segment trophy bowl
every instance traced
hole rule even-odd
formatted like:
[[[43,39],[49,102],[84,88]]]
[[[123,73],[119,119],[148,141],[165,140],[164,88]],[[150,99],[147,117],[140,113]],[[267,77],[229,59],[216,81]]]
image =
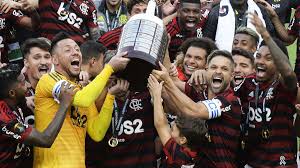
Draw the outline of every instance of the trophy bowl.
[[[158,61],[163,62],[164,56],[167,48],[168,42],[168,38],[166,30],[162,20],[154,15],[156,4],[154,0],[150,0],[147,9],[146,13],[142,14],[137,14],[130,18],[128,22],[124,25],[120,41],[118,48],[118,52],[127,52],[128,56],[131,60],[124,71],[118,74],[119,76],[129,81],[131,90],[140,91],[144,90],[147,85],[147,79],[152,70],[158,68]]]

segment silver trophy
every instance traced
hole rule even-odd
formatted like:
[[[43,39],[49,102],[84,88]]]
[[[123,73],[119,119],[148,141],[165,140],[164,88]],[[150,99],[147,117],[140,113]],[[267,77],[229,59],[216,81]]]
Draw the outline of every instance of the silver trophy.
[[[162,20],[154,15],[156,6],[156,2],[154,0],[150,0],[147,8],[146,13],[134,15],[134,16],[130,18],[128,22],[124,25],[120,41],[118,48],[118,52],[128,51],[128,56],[131,60],[124,72],[123,75],[125,79],[129,80],[131,86],[135,87],[134,89],[140,90],[146,86],[147,78],[153,69],[158,67],[158,61],[162,62],[166,51],[168,42],[168,38],[166,30]]]

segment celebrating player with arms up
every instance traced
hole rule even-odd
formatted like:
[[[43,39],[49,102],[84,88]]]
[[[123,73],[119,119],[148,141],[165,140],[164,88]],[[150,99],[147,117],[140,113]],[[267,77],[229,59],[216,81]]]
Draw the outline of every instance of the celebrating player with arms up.
[[[85,136],[87,131],[92,139],[99,141],[103,138],[110,124],[113,107],[114,94],[116,89],[112,87],[107,95],[100,113],[99,114],[94,103],[105,86],[108,79],[113,72],[124,68],[130,60],[119,55],[112,58],[99,75],[89,84],[81,90],[76,93],[72,106],[66,118],[63,126],[56,140],[51,148],[46,150],[41,148],[34,148],[34,167],[85,167]],[[55,72],[44,75],[39,81],[36,88],[35,107],[35,116],[36,128],[39,130],[44,130],[49,123],[59,105],[57,99],[57,98],[60,93],[61,81],[68,81],[79,89],[82,87],[75,82],[80,72],[82,57],[79,47],[74,40],[70,39],[68,35],[63,33],[58,35],[52,40],[51,53],[53,56],[53,61],[55,68]]]
[[[286,47],[279,40],[273,40],[272,38],[256,14],[250,14],[250,18],[253,25],[255,25],[256,29],[261,35],[264,40],[257,52],[255,60],[256,75],[246,78],[241,84],[234,88],[237,95],[241,98],[243,105],[243,109],[248,111],[248,116],[245,125],[246,132],[248,135],[246,141],[246,146],[247,163],[246,167],[253,167],[257,168],[264,167],[291,167],[297,167],[296,159],[297,145],[295,132],[293,124],[293,116],[295,113],[295,109],[294,105],[297,93],[297,79],[288,59]]]

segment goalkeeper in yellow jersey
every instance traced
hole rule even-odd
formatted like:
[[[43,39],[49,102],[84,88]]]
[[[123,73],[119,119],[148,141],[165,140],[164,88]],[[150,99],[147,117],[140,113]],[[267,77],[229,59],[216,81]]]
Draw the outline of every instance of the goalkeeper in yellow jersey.
[[[118,84],[110,88],[100,112],[99,114],[94,103],[102,91],[112,73],[121,70],[125,68],[129,61],[129,59],[124,57],[125,53],[114,56],[97,77],[89,84],[83,88],[76,82],[81,69],[82,56],[79,47],[74,40],[70,39],[68,35],[64,33],[58,33],[52,41],[51,49],[51,53],[53,57],[53,61],[55,68],[54,72],[42,76],[37,85],[35,99],[35,125],[37,130],[42,131],[47,127],[52,120],[59,106],[58,98],[60,93],[60,89],[63,81],[67,81],[77,87],[79,91],[75,94],[73,102],[68,112],[61,129],[51,148],[48,149],[35,147],[34,150],[34,167],[37,168],[59,167],[68,168],[80,168],[85,167],[85,142],[86,130],[91,138],[96,141],[101,141],[109,127],[112,115],[114,96],[123,87]]]

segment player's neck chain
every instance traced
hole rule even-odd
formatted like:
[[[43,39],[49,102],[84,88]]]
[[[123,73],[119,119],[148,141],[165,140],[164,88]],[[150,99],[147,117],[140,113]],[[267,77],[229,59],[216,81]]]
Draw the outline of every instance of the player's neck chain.
[[[116,147],[118,144],[118,133],[120,130],[121,124],[123,121],[124,115],[127,110],[127,107],[129,103],[129,97],[127,96],[126,100],[122,109],[121,113],[119,115],[119,109],[116,100],[114,100],[114,119],[112,121],[112,134],[113,134],[111,138],[109,139],[108,143],[110,147]]]

